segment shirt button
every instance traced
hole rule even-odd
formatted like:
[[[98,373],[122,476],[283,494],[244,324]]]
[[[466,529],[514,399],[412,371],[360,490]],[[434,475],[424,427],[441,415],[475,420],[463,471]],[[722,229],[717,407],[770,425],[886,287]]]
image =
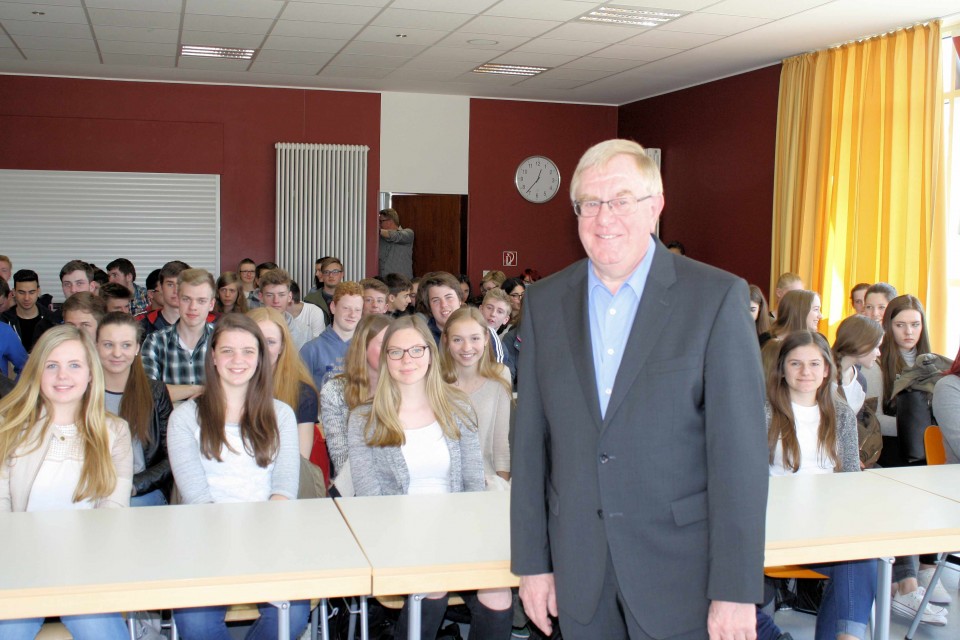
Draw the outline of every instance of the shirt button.
[[[611,308],[609,313],[611,314],[609,315],[616,315],[616,310],[615,308]]]
[[[609,460],[609,456],[606,454],[601,454],[600,457],[600,461],[602,464],[606,464]]]
[[[612,393],[612,389],[608,388],[604,390],[606,395],[611,395]]]
[[[614,355],[614,349],[611,348],[607,350],[607,354],[610,355]]]
[[[598,509],[597,512],[598,518],[602,520],[604,516],[603,515],[603,511],[602,509]]]

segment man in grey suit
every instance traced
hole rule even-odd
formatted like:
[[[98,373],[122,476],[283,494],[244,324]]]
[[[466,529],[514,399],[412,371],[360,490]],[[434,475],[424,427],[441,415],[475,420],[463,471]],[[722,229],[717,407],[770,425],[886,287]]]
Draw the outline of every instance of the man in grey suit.
[[[521,577],[520,595],[530,619],[549,635],[551,618],[558,615],[564,639],[710,638],[714,640],[752,640],[756,635],[754,602],[762,600],[762,575],[768,467],[763,407],[764,393],[758,344],[749,314],[747,283],[727,273],[670,253],[651,235],[665,203],[659,171],[637,143],[615,139],[595,145],[582,157],[570,184],[580,238],[588,258],[529,288],[523,305],[518,406],[512,444],[513,480],[511,504],[512,570]]]

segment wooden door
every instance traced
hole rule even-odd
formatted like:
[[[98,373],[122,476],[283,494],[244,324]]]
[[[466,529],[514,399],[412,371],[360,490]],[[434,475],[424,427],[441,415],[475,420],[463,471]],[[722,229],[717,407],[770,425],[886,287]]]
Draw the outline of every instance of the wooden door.
[[[465,272],[466,246],[466,196],[455,195],[417,194],[413,195],[393,195],[392,206],[398,212],[402,227],[412,229],[415,234],[413,257],[413,270],[415,277],[431,271],[447,271],[455,275]]]

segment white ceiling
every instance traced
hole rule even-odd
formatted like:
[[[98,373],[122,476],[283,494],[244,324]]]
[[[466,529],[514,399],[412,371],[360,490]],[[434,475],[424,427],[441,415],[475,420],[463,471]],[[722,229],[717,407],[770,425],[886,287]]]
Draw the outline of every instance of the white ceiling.
[[[958,0],[621,0],[609,3],[579,0],[0,0],[0,73],[430,93],[618,105],[775,63],[786,57],[957,12]],[[603,4],[682,10],[690,13],[675,21],[653,29],[581,23],[576,18]],[[258,49],[253,61],[178,57],[180,44],[223,46]],[[537,65],[552,69],[534,78],[472,74],[473,67],[486,62]]]

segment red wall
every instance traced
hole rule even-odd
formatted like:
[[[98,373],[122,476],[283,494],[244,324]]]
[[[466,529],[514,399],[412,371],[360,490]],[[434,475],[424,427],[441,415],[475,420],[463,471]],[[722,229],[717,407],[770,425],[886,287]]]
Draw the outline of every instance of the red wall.
[[[661,220],[661,238],[666,242],[678,240],[684,243],[688,256],[735,273],[766,290],[770,272],[774,162],[780,64],[626,105],[619,109],[619,135],[662,150],[662,171],[666,204]]]
[[[356,144],[369,145],[368,210],[375,211],[379,176],[380,94],[245,87],[0,76],[0,168],[14,169],[200,173],[221,174],[221,267],[233,270],[241,258],[249,256],[258,262],[275,258],[275,142]],[[371,232],[368,247],[368,270],[375,269],[376,239]]]
[[[577,233],[577,227],[569,196],[569,179],[582,153],[590,146],[617,135],[617,107],[474,99],[470,109],[468,274],[476,286],[483,270],[501,269],[509,276],[518,275],[524,268],[534,268],[544,275],[560,270],[584,255]],[[514,185],[516,167],[530,155],[544,155],[556,163],[561,175],[560,191],[550,202],[533,205],[521,197]],[[506,250],[518,250],[518,266],[502,267],[502,253]]]

